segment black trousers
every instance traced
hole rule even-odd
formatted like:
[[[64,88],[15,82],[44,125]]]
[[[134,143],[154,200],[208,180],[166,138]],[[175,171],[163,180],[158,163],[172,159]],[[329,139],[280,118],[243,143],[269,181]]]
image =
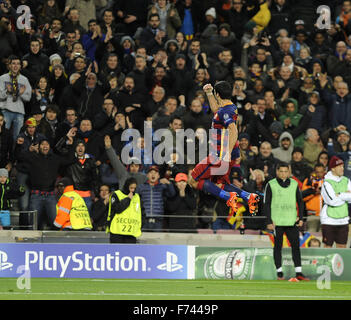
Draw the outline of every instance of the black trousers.
[[[114,234],[110,233],[110,243],[128,243],[135,244],[137,241],[137,239],[133,236],[124,235]]]
[[[301,259],[299,235],[299,231],[297,226],[275,226],[275,234],[273,254],[276,268],[279,269],[282,265],[282,253],[283,237],[284,233],[285,233],[290,243],[292,251],[292,257],[295,267],[301,267]]]

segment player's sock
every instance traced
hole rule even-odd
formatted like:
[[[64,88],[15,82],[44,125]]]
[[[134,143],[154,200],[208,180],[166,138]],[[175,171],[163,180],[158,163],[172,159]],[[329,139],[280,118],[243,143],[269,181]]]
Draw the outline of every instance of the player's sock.
[[[205,191],[226,201],[230,199],[230,195],[228,191],[223,190],[210,181],[206,179],[203,185],[202,190]]]
[[[224,186],[224,190],[230,192],[236,192],[240,198],[241,198],[245,200],[249,200],[250,197],[250,193],[243,190],[239,188],[232,184],[227,184]]]

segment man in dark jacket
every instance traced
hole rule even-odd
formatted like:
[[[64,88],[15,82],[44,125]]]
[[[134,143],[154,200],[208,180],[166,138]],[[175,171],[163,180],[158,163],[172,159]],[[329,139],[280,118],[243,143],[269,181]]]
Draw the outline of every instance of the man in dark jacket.
[[[125,79],[124,84],[117,96],[117,108],[119,112],[123,112],[129,119],[133,125],[133,129],[134,127],[140,131],[143,131],[144,125],[144,119],[142,110],[142,106],[144,103],[144,99],[145,99],[144,95],[137,91],[135,91],[135,86],[133,77],[127,76]]]
[[[36,86],[41,76],[47,76],[50,63],[48,56],[40,52],[40,41],[34,38],[30,42],[30,52],[22,57],[22,61],[23,65],[22,74],[26,76],[29,80],[32,87]]]
[[[78,110],[78,115],[82,118],[87,117],[92,120],[93,120],[96,115],[99,111],[99,108],[103,103],[104,94],[106,93],[106,88],[104,88],[97,83],[97,77],[95,73],[87,71],[85,75],[81,75],[81,77],[73,84],[73,88],[77,93],[80,92],[80,104]]]
[[[297,178],[298,180],[302,182],[307,178],[308,178],[313,170],[312,169],[303,158],[303,149],[300,147],[295,147],[293,150],[292,154],[291,167],[293,176]]]
[[[28,210],[29,201],[30,193],[28,181],[28,176],[30,168],[27,162],[22,160],[17,156],[26,152],[31,148],[38,145],[41,140],[46,137],[36,131],[37,122],[34,118],[30,118],[25,121],[24,131],[21,132],[17,138],[15,147],[14,158],[17,162],[16,166],[17,172],[17,182],[25,187],[25,193],[19,199],[19,207],[22,212]],[[20,220],[20,224],[22,223]]]
[[[70,107],[66,109],[65,118],[62,122],[59,123],[57,127],[56,134],[55,145],[60,139],[66,135],[71,128],[79,126],[79,122],[77,118],[76,110],[74,108]]]
[[[157,52],[158,49],[163,48],[167,40],[166,31],[159,28],[160,24],[160,16],[156,13],[149,15],[148,23],[147,27],[144,28],[140,35],[140,43],[141,45],[146,47],[147,51],[148,54],[152,54]]]
[[[161,217],[152,217],[155,216],[162,216],[164,213],[164,197],[171,198],[175,196],[175,190],[173,184],[168,180],[164,178],[159,180],[160,177],[159,172],[159,168],[156,166],[151,166],[148,171],[147,176],[148,179],[146,183],[137,186],[136,192],[140,195],[142,203],[142,207],[145,213],[146,220],[144,225],[143,223],[143,229],[147,230],[162,231],[164,219]]]
[[[97,186],[99,182],[97,172],[97,168],[95,164],[95,160],[88,154],[86,152],[86,145],[84,140],[76,140],[74,148],[75,152],[75,160],[72,164],[67,167],[66,174],[65,176],[69,177],[73,181],[74,189],[84,199],[90,214],[93,205],[92,198],[92,191],[97,192]]]
[[[133,36],[138,28],[138,27],[142,27],[146,25],[147,10],[149,2],[148,0],[123,0],[114,2],[113,11],[115,14],[117,24],[118,22],[117,28],[117,32],[127,33],[131,36]]]
[[[45,211],[49,227],[51,228],[56,217],[56,199],[54,190],[59,168],[73,163],[74,159],[73,152],[67,157],[62,157],[55,154],[50,149],[49,141],[45,138],[43,138],[38,145],[31,145],[28,151],[21,153],[17,152],[16,157],[27,164],[30,169],[29,172],[29,180],[31,188],[31,194],[29,206],[29,210],[37,210],[38,214],[38,228],[42,230],[45,219],[44,214]]]
[[[196,202],[196,198],[195,194],[193,190],[187,183],[187,174],[183,173],[179,173],[175,176],[176,192],[176,196],[166,200],[166,213],[176,216],[169,219],[169,228],[172,229],[190,229],[195,229],[196,224],[194,218],[192,219],[190,218],[194,213],[197,205]],[[177,218],[176,215],[188,215],[189,218]]]
[[[209,130],[211,126],[211,115],[207,114],[204,113],[202,107],[200,100],[196,99],[195,99],[191,102],[190,109],[184,115],[184,128],[185,130],[189,128],[193,129],[194,131],[198,128],[201,127],[207,129],[205,130]]]
[[[282,26],[286,27],[288,32],[290,33],[291,17],[291,9],[288,4],[286,0],[274,0],[274,1],[271,5],[270,9],[271,15],[271,19],[269,24],[268,27],[270,34],[275,35]]]
[[[260,146],[258,155],[256,155],[253,159],[248,161],[248,167],[253,169],[259,169],[263,171],[265,175],[265,179],[270,179],[274,177],[275,177],[275,167],[279,161],[273,157],[271,144],[269,142],[265,141]]]
[[[99,194],[97,198],[95,198],[95,202],[93,203],[91,217],[94,231],[101,231],[105,230],[107,217],[108,215],[108,210],[109,198],[111,193],[111,189],[109,185],[103,184],[102,184],[99,189]]]

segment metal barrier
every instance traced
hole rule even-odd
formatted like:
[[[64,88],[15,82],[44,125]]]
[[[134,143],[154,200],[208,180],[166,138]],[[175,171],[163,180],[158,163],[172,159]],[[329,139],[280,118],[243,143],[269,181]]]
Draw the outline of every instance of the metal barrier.
[[[15,210],[10,212],[11,225],[8,227],[12,230],[38,230],[38,214],[37,210],[29,211],[17,211]],[[28,219],[31,223],[23,225],[20,224],[20,217],[23,213],[28,215]]]
[[[221,219],[226,220],[229,216],[207,215],[198,215],[184,214],[170,215],[164,214],[166,215],[155,215],[147,216],[143,217],[143,220],[154,222],[162,220],[163,222],[169,219],[193,219],[195,222],[198,219],[206,219],[209,221],[213,222],[217,219]],[[172,228],[170,225],[169,227],[155,228],[150,228],[142,227],[142,231],[151,232],[164,232],[197,233],[203,233],[205,229],[200,228],[202,227],[189,228],[185,229],[177,228]],[[244,215],[239,217],[242,219],[242,227],[234,229],[235,228],[221,229],[230,232],[239,232],[243,233],[243,230],[246,230],[245,221],[247,222],[247,219],[266,219],[266,216],[256,215],[258,216],[252,215]],[[207,230],[215,233],[218,232],[210,227]]]

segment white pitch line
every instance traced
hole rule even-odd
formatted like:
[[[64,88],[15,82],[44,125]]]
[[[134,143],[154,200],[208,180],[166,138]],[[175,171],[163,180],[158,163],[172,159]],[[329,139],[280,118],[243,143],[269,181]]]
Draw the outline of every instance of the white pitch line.
[[[157,294],[147,293],[132,293],[134,294],[127,293],[103,293],[105,292],[97,293],[81,293],[67,292],[65,293],[61,292],[57,293],[49,292],[44,293],[38,292],[30,292],[26,293],[18,292],[0,292],[0,295],[24,295],[28,296],[33,295],[72,295],[95,296],[168,296],[173,297],[171,296],[184,297],[239,297],[243,298],[247,297],[254,298],[294,298],[309,299],[313,298],[318,299],[347,299],[345,298],[351,299],[351,296],[312,296],[290,295],[251,295],[229,294],[222,294],[224,295],[216,294],[165,294],[161,293]]]
[[[98,279],[76,278],[69,279],[63,278],[44,278],[46,279],[38,278],[32,278],[32,281],[44,282],[57,281],[57,280],[67,282],[78,282],[82,281],[93,282],[143,282],[141,283],[154,281],[159,282],[165,282],[169,283],[170,281],[173,283],[186,283],[186,281],[196,280],[194,279],[185,280],[181,280],[169,279],[171,280],[163,279]],[[228,280],[222,279],[224,280],[208,279],[195,279],[201,281],[208,281],[209,284],[217,282],[218,283],[231,285],[234,283],[231,281],[235,281],[235,284],[267,284],[267,281],[270,281],[269,284],[280,285],[284,284],[288,281],[279,281],[269,280],[265,281],[243,280]],[[336,282],[330,281],[334,285],[351,285],[351,281],[347,281],[341,282],[340,281]],[[0,278],[0,281],[5,280],[10,281],[10,279],[4,278]],[[302,281],[304,283],[313,283],[316,281],[314,280],[308,282]]]

